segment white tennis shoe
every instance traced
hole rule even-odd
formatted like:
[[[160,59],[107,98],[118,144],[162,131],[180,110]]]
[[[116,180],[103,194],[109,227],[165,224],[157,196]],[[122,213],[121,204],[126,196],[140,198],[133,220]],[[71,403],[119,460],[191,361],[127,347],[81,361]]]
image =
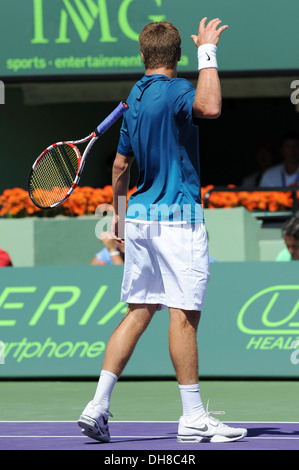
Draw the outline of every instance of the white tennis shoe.
[[[78,421],[79,428],[82,428],[81,432],[85,435],[93,439],[103,442],[110,442],[110,435],[108,423],[109,416],[112,416],[110,412],[107,412],[102,409],[100,405],[93,405],[92,402],[89,402],[82,413]]]
[[[180,417],[178,430],[177,441],[181,443],[188,442],[202,442],[223,443],[239,440],[247,435],[247,430],[244,428],[237,428],[231,427],[210,416],[212,414],[224,414],[224,412],[207,411],[205,414],[194,422],[188,422],[182,417]]]

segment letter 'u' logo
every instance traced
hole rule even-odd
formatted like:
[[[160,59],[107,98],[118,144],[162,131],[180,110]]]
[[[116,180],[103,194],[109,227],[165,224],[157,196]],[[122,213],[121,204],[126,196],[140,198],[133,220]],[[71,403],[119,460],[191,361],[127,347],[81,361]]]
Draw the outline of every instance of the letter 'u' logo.
[[[237,323],[239,329],[246,334],[299,334],[299,285],[277,285],[262,290],[250,298],[243,306],[238,314]]]

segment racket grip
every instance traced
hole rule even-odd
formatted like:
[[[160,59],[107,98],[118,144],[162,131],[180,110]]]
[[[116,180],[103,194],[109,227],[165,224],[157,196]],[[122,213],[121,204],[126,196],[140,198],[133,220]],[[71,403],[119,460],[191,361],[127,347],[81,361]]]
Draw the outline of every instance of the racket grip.
[[[105,118],[105,120],[100,123],[95,131],[96,136],[98,136],[104,133],[110,127],[122,116],[124,112],[128,110],[128,106],[126,102],[121,101],[117,107]]]

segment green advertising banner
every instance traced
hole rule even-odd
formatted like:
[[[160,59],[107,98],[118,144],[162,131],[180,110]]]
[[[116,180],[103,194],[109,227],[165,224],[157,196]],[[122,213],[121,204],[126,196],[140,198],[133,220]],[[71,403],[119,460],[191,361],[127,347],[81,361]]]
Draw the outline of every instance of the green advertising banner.
[[[123,268],[115,266],[64,266],[58,267],[4,268],[0,270],[0,378],[49,377],[98,377],[109,337],[125,314],[127,306],[119,300]],[[212,263],[211,268],[211,278],[198,335],[199,347],[200,375],[204,377],[298,377],[299,369],[299,287],[296,263],[245,263]],[[123,377],[175,377],[168,352],[168,330],[169,318],[167,309],[157,313],[149,327],[140,340],[134,353],[124,372]]]
[[[296,53],[297,35],[297,19],[299,11],[299,4],[295,2],[283,2],[283,0],[253,0],[249,2],[237,0],[156,0],[11,0],[5,2],[1,0],[0,33],[1,43],[0,78],[18,78],[65,77],[113,75],[139,74],[144,71],[138,47],[138,38],[144,24],[153,21],[167,20],[173,22],[181,32],[183,53],[179,68],[181,72],[197,72],[196,50],[190,36],[197,32],[200,19],[206,16],[210,19],[219,17],[230,27],[223,36],[218,54],[219,69],[223,72],[242,72],[282,70],[298,70],[298,58]]]

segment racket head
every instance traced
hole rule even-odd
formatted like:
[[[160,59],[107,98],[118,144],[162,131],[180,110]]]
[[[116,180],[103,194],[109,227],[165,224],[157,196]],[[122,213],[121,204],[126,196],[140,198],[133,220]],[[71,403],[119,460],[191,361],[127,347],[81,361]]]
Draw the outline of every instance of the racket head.
[[[41,209],[52,209],[62,204],[71,194],[75,188],[77,182],[82,159],[81,155],[77,147],[71,142],[60,142],[52,145],[43,151],[33,164],[28,181],[28,191],[31,199],[34,204]]]

